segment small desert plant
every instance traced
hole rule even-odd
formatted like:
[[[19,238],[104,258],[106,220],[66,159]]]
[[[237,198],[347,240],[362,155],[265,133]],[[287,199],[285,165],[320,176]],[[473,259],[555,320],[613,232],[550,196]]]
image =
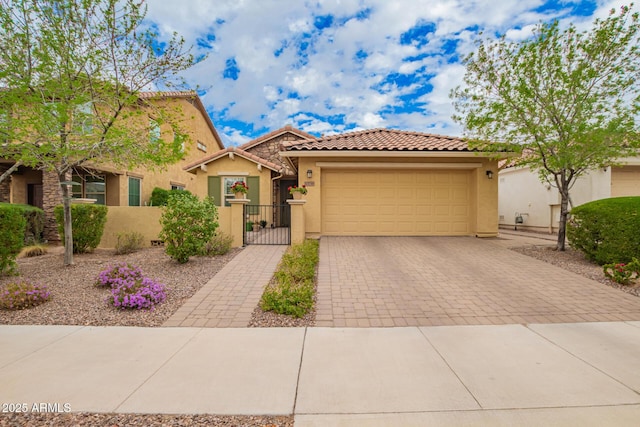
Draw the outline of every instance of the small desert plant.
[[[168,203],[164,210],[160,221],[163,226],[159,237],[165,242],[165,252],[179,263],[186,263],[190,257],[200,254],[206,244],[213,237],[218,226],[216,207],[212,199],[208,197],[201,201],[194,195],[181,191],[169,198]]]
[[[50,293],[45,285],[33,284],[25,281],[21,282],[10,283],[0,290],[0,307],[9,310],[19,310],[39,305],[47,301],[50,297]]]
[[[640,275],[640,261],[636,258],[632,258],[632,261],[628,263],[617,263],[605,264],[603,267],[603,271],[606,277],[620,284],[627,285],[636,280]]]
[[[140,268],[127,263],[120,263],[106,269],[99,273],[96,283],[97,286],[106,287],[115,287],[120,285],[125,282],[141,280],[144,276]]]
[[[215,235],[207,244],[205,244],[202,250],[201,255],[206,256],[216,256],[223,255],[229,252],[231,248],[233,241],[233,237],[224,233],[220,232]]]
[[[137,232],[122,232],[117,234],[117,240],[115,248],[116,254],[127,254],[135,252],[139,250],[143,247],[144,237],[141,233]]]
[[[166,299],[166,288],[164,284],[158,283],[147,277],[135,280],[126,280],[122,281],[117,285],[112,287],[111,291],[111,295],[107,300],[117,308],[126,309],[126,308],[141,309],[152,309],[158,304],[162,302]]]
[[[44,255],[48,253],[48,249],[46,245],[35,244],[37,245],[32,245],[24,247],[21,251],[18,256],[19,258],[28,257],[33,257],[40,256]]]

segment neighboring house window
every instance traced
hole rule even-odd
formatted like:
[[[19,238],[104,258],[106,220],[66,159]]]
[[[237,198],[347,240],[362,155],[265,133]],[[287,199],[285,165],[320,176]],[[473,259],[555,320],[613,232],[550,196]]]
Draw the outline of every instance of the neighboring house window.
[[[178,190],[182,191],[186,188],[182,185],[176,185],[172,184],[171,186],[171,190]]]
[[[93,129],[93,105],[90,101],[77,107],[75,112],[74,119],[74,132],[77,134],[84,135],[92,133]]]
[[[106,177],[102,175],[85,174],[87,175],[73,175],[72,180],[82,185],[72,185],[72,198],[84,198],[95,199],[97,204],[106,204]]]
[[[141,178],[129,177],[128,182],[128,188],[129,206],[141,206]]]
[[[160,126],[159,122],[154,119],[150,119],[149,126],[149,139],[151,143],[154,143],[160,140],[161,134]]]
[[[223,182],[224,206],[230,206],[229,199],[235,198],[235,195],[231,192],[231,188],[235,182],[241,181],[247,183],[246,177],[224,177]]]
[[[200,141],[197,141],[197,147],[200,151],[207,152],[207,145]]]

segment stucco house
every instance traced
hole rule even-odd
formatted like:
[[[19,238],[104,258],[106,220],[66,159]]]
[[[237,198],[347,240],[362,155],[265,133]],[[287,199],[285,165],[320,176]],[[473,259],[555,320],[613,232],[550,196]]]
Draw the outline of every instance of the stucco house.
[[[185,145],[185,155],[181,161],[162,169],[153,170],[141,167],[125,170],[114,167],[107,163],[89,163],[73,171],[72,180],[78,184],[72,187],[74,198],[94,199],[96,203],[111,206],[145,206],[149,204],[152,190],[156,187],[167,189],[176,188],[189,190],[196,194],[201,192],[193,175],[184,170],[183,166],[209,153],[223,149],[223,144],[200,99],[195,91],[175,91],[173,92],[143,92],[138,95],[142,101],[154,103],[154,108],[163,108],[180,112],[181,129],[188,135]],[[0,183],[0,201],[15,203],[29,204],[43,208],[46,216],[45,239],[52,240],[59,240],[53,215],[54,206],[62,203],[61,194],[54,174],[22,166],[7,179]],[[158,124],[150,114],[147,122],[143,124],[150,138],[174,138],[170,127]],[[9,159],[0,160],[0,173],[4,172],[14,163]]]
[[[540,182],[537,173],[533,173],[528,167],[506,167],[499,171],[499,223],[502,228],[513,228],[552,233],[557,232],[559,220],[561,198],[557,188]],[[622,158],[618,162],[621,166],[608,167],[592,171],[578,179],[570,192],[573,206],[577,206],[590,201],[613,197],[632,196],[640,196],[640,157]]]
[[[305,206],[305,234],[309,236],[330,235],[409,235],[496,236],[498,231],[497,198],[497,163],[489,154],[470,149],[466,141],[452,137],[384,129],[375,129],[316,138],[290,126],[286,126],[237,148],[229,147],[188,165],[184,169],[195,174],[200,189],[206,185],[208,193],[218,201],[221,225],[227,227],[228,217],[225,210],[232,195],[229,188],[236,180],[246,181],[251,205],[279,204],[289,199],[288,186],[305,185],[308,189]]]

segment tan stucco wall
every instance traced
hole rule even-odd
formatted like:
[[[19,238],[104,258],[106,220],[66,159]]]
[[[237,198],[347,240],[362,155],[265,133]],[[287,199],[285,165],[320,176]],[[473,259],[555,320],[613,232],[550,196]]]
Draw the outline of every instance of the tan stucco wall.
[[[304,207],[306,230],[307,236],[316,236],[322,233],[322,205],[321,188],[323,168],[317,165],[318,162],[355,162],[359,163],[368,162],[419,163],[478,163],[482,165],[472,172],[471,217],[471,226],[472,234],[482,236],[496,236],[498,231],[498,196],[497,161],[481,157],[471,156],[470,157],[442,158],[423,157],[423,158],[400,157],[388,159],[378,157],[374,158],[348,158],[342,159],[335,157],[299,157],[299,175],[298,179],[299,185],[306,184],[308,192],[305,198],[307,202]],[[490,181],[486,175],[486,170],[493,170],[494,178]],[[307,179],[307,169],[312,169],[312,179]]]
[[[118,233],[135,231],[144,235],[144,246],[147,247],[151,245],[151,240],[158,240],[158,236],[161,230],[160,220],[163,209],[159,207],[139,207],[117,206],[110,206],[108,210],[107,221],[103,235],[99,247],[102,248],[115,248]],[[229,236],[231,232],[230,208],[217,208],[219,228],[216,232],[223,232]]]
[[[161,230],[160,219],[162,213],[162,209],[158,207],[139,207],[117,206],[111,206],[108,210],[105,228],[99,247],[104,248],[114,248],[117,241],[117,234],[123,232],[136,232],[141,233],[144,237],[144,246],[147,247],[151,245],[151,240],[157,240]]]
[[[159,168],[135,167],[130,170],[119,175],[109,175],[107,186],[107,204],[111,206],[128,206],[128,192],[129,176],[141,178],[141,205],[145,206],[149,204],[152,191],[156,187],[170,189],[172,185],[180,185],[191,192],[201,196],[206,195],[206,185],[203,189],[199,189],[194,175],[183,170],[184,165],[194,162],[207,155],[223,149],[211,131],[205,118],[200,111],[187,100],[179,98],[172,98],[153,102],[159,107],[180,120],[180,128],[189,136],[185,142],[185,156],[176,163]],[[148,117],[143,115],[135,119],[131,125],[132,127],[145,129],[148,125]],[[163,124],[161,128],[161,138],[168,140],[173,139],[173,133],[169,125]],[[109,164],[96,164],[97,167],[104,166],[110,169],[122,169]],[[207,152],[198,149],[197,144],[198,140],[206,146]]]

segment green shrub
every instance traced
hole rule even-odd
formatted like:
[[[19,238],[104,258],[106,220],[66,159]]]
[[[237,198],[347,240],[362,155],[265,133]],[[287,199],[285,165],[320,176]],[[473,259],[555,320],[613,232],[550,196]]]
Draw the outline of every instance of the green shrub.
[[[72,219],[73,253],[84,253],[93,251],[99,244],[103,234],[108,210],[107,206],[91,204],[71,204],[71,211]],[[58,231],[61,236],[64,236],[63,206],[59,205],[54,208],[54,213],[58,226]]]
[[[303,244],[293,246],[284,254],[272,281],[265,290],[262,296],[260,305],[263,310],[289,315],[296,317],[302,317],[313,308],[314,285],[315,279],[315,269],[319,259],[318,250],[319,244],[317,240],[306,240]]]
[[[141,233],[135,232],[122,232],[117,234],[117,240],[115,248],[116,254],[127,254],[135,252],[139,250],[143,247],[144,241],[144,237]]]
[[[37,245],[32,245],[24,247],[20,252],[18,256],[19,258],[26,257],[32,257],[41,256],[47,254],[48,250],[47,246],[39,244],[35,244]]]
[[[0,275],[7,275],[15,273],[15,260],[24,243],[24,230],[26,225],[26,221],[20,209],[11,205],[5,204],[0,207]]]
[[[43,210],[34,206],[23,204],[16,204],[0,203],[0,208],[3,206],[12,206],[20,210],[26,221],[26,225],[24,231],[24,245],[30,245],[42,242],[45,218]]]
[[[233,237],[224,233],[220,232],[213,236],[211,240],[205,244],[202,250],[201,255],[206,256],[217,256],[224,255],[230,251],[233,241]]]
[[[612,263],[627,263],[635,257],[640,259],[640,197],[621,197],[598,200],[575,207],[571,212],[571,218],[567,225],[567,236],[572,247],[584,253],[587,258],[601,265]]]
[[[19,310],[39,305],[47,301],[50,297],[50,293],[45,285],[39,285],[26,282],[21,282],[17,283],[9,283],[4,289],[0,289],[0,307],[9,310]]]
[[[166,206],[168,202],[169,198],[172,194],[176,194],[181,192],[191,194],[188,190],[177,190],[173,189],[171,190],[163,189],[156,186],[152,191],[150,202],[150,206]]]
[[[186,263],[190,257],[202,253],[203,248],[213,237],[218,226],[216,207],[212,199],[208,197],[201,201],[196,196],[184,191],[180,191],[170,197],[160,220],[162,227],[160,238],[164,241],[166,253],[180,263]]]

